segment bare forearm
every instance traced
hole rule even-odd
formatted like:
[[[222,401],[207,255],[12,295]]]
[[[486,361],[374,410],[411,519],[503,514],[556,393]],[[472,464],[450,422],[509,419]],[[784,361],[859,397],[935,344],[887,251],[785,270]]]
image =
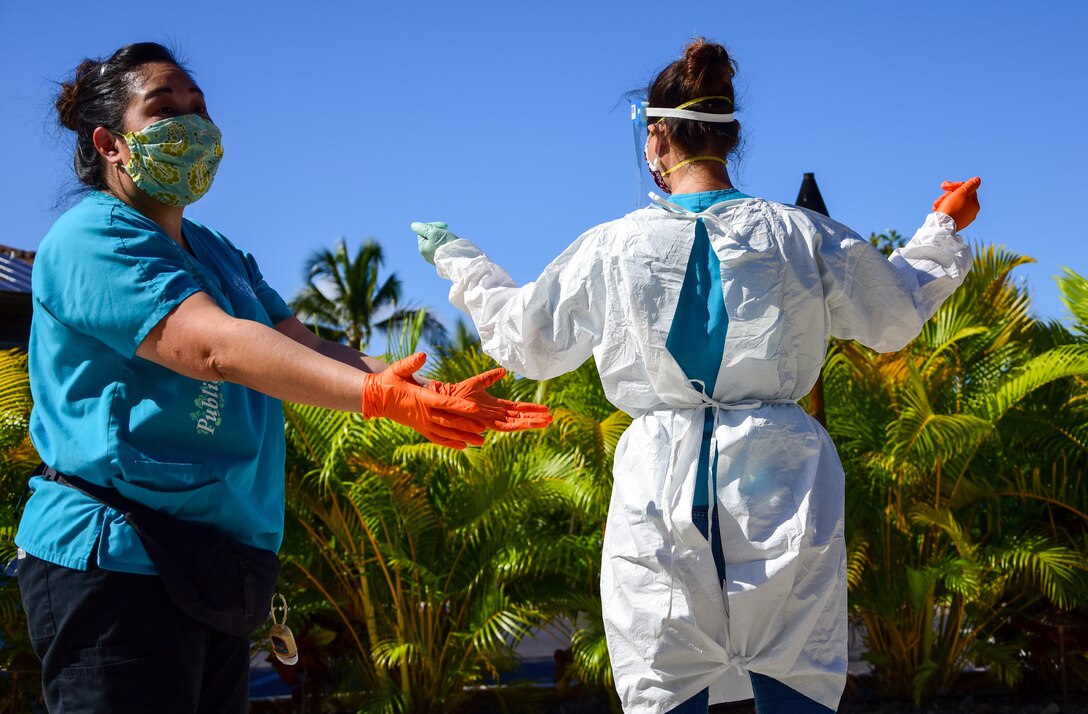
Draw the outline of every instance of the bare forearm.
[[[387,369],[389,364],[375,357],[364,354],[347,345],[326,340],[322,340],[316,349],[320,354],[365,372],[377,373]],[[414,380],[423,386],[427,386],[432,381],[418,375],[413,375]]]
[[[210,356],[210,365],[222,379],[241,384],[278,399],[347,411],[359,411],[366,370],[337,357],[316,352],[269,328],[255,322],[235,319],[228,329],[232,334],[221,336]]]
[[[321,340],[315,351],[325,356],[364,372],[377,373],[387,368],[388,364],[379,359],[360,352],[347,345],[326,340]]]
[[[325,356],[277,330],[253,321],[233,318],[225,313],[205,293],[196,293],[183,302],[155,326],[137,349],[137,355],[187,377],[203,380],[224,380],[244,385],[279,399],[348,411],[360,411],[365,372]]]

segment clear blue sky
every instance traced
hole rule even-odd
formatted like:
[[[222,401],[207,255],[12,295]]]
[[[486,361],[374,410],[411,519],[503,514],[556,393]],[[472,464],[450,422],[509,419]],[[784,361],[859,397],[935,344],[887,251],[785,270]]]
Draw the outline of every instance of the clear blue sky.
[[[343,236],[352,250],[368,237],[379,240],[412,305],[432,307],[451,327],[459,312],[448,305],[445,285],[418,256],[408,225],[412,220],[447,220],[455,232],[476,242],[520,281],[529,281],[584,230],[634,208],[636,179],[626,92],[640,88],[696,34],[725,43],[739,61],[739,113],[747,148],[732,172],[738,188],[769,199],[793,202],[804,171],[814,171],[831,214],[864,235],[893,228],[910,236],[938,194],[940,180],[982,175],[982,214],[966,235],[1036,257],[1038,263],[1018,272],[1032,289],[1038,316],[1061,319],[1065,313],[1052,278],[1066,266],[1088,275],[1082,172],[1088,160],[1088,54],[1083,51],[1088,5],[1080,2],[895,3],[849,2],[433,2],[149,2],[121,5],[3,0],[0,4],[0,66],[6,76],[0,128],[9,148],[8,168],[0,174],[0,200],[6,220],[0,242],[33,250],[51,224],[72,185],[70,137],[55,124],[51,103],[57,85],[85,56],[100,57],[129,42],[155,40],[178,48],[205,91],[212,117],[223,130],[226,154],[213,189],[186,214],[216,228],[256,255],[269,282],[289,299],[301,285],[305,258]]]

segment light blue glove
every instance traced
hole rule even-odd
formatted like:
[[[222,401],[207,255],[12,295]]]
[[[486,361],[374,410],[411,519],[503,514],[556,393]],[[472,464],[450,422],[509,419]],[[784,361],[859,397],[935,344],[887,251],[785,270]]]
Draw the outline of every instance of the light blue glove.
[[[458,239],[456,235],[448,231],[446,222],[431,222],[425,223],[413,222],[410,227],[418,236],[418,248],[420,253],[426,261],[433,265],[435,261],[434,257],[436,251],[440,246]]]

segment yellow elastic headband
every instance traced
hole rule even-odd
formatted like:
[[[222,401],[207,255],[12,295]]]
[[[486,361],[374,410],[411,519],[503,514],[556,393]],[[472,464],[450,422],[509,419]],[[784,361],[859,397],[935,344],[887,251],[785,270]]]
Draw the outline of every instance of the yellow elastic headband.
[[[732,104],[732,100],[728,97],[724,96],[705,96],[684,103],[676,107],[676,109],[683,109],[706,100],[717,99],[724,100]]]

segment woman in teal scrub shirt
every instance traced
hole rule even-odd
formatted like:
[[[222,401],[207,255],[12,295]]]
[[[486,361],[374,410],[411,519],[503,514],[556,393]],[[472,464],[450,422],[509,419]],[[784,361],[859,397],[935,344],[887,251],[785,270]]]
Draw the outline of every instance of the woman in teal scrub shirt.
[[[33,441],[46,467],[115,489],[128,498],[179,518],[215,527],[246,544],[275,552],[281,544],[284,514],[284,435],[281,399],[393,419],[417,429],[433,441],[457,448],[481,443],[485,428],[508,430],[543,426],[550,420],[543,408],[494,400],[483,390],[495,375],[460,385],[418,384],[411,375],[423,363],[421,354],[393,366],[313,335],[263,279],[254,259],[215,231],[183,216],[184,207],[207,192],[222,154],[219,131],[210,120],[202,91],[167,49],[146,42],[122,48],[106,61],[85,60],[56,102],[62,125],[76,132],[75,170],[90,193],[57,221],[40,246],[33,275],[34,314],[30,346]],[[43,664],[43,687],[50,712],[246,712],[249,638],[225,635],[199,624],[171,604],[138,537],[120,513],[61,483],[35,477],[16,540],[20,548],[19,576],[31,637]]]

